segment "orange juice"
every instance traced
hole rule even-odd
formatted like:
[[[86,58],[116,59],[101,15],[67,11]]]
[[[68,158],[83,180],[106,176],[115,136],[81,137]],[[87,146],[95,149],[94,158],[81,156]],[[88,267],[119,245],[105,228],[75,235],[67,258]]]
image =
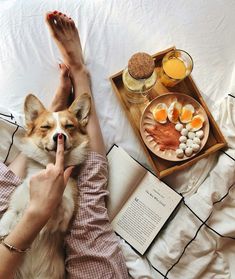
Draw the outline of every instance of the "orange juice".
[[[183,79],[186,75],[186,67],[183,61],[175,57],[168,60],[163,63],[163,69],[166,74],[170,77],[174,79]]]
[[[193,68],[193,61],[191,56],[186,52],[182,50],[176,49],[171,51],[166,54],[165,55],[162,60],[162,65],[159,72],[159,81],[164,85],[168,87],[172,87],[174,86],[181,81],[190,74]]]

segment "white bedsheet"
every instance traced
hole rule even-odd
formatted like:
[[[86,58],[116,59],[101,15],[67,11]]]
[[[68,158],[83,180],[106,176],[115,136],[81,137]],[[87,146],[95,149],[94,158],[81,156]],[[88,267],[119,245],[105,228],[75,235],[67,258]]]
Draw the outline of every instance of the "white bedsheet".
[[[109,1],[101,0],[71,0],[67,1],[57,0],[50,1],[42,0],[0,0],[0,106],[6,108],[15,115],[18,121],[22,124],[23,100],[28,92],[33,92],[41,99],[44,104],[48,105],[59,82],[59,69],[58,65],[61,61],[60,55],[49,34],[43,18],[46,11],[60,10],[68,14],[72,17],[79,28],[86,63],[91,75],[93,93],[104,137],[107,150],[115,143],[122,147],[131,155],[141,162],[146,164],[146,158],[116,97],[112,91],[108,77],[125,67],[130,56],[137,51],[144,51],[152,54],[174,45],[189,52],[192,56],[194,61],[193,77],[208,105],[212,109],[213,102],[223,99],[228,93],[235,92],[235,51],[234,47],[235,43],[235,2],[231,0],[224,1],[214,0],[200,1],[168,0],[113,0]],[[179,173],[167,179],[168,183],[185,193],[189,202],[191,196],[197,189],[201,189],[202,182],[210,178],[209,173],[212,168],[221,168],[215,157],[209,159],[205,159],[185,172]],[[156,271],[152,277],[140,277],[144,268],[150,268],[139,259],[135,260],[134,253],[131,261],[128,257],[128,265],[133,278],[162,278]],[[160,269],[159,262],[165,263],[169,260],[166,255],[162,254],[163,259],[153,259],[151,252],[148,257]],[[198,277],[195,268],[195,278],[228,278],[216,274],[212,276],[202,275]],[[155,254],[162,253],[160,248],[156,246]],[[179,275],[174,275],[168,278],[186,278]],[[230,134],[231,144],[235,143]],[[218,107],[211,112],[218,112]],[[216,267],[220,268],[219,264],[215,262]],[[198,254],[198,262],[202,256]]]

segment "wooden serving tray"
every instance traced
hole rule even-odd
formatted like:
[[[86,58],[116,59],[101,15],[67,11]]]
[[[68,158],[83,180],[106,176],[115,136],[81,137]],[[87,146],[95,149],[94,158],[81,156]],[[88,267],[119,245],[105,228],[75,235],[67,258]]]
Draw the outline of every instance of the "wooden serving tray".
[[[116,74],[110,77],[111,84],[133,128],[139,140],[143,147],[149,161],[151,167],[158,177],[161,178],[171,174],[176,171],[181,170],[193,164],[203,158],[223,148],[227,145],[226,141],[217,124],[213,118],[207,106],[193,80],[191,76],[186,77],[182,82],[171,88],[167,88],[158,81],[150,92],[149,101],[160,95],[170,92],[181,92],[190,95],[200,103],[206,112],[210,123],[210,130],[207,142],[203,149],[194,157],[182,162],[174,162],[165,160],[158,157],[149,150],[144,143],[140,134],[140,121],[143,110],[147,104],[133,104],[128,101],[125,94],[126,90],[124,87],[122,80],[122,70]],[[154,55],[156,70],[158,72],[163,56],[168,52],[176,48],[172,47]]]

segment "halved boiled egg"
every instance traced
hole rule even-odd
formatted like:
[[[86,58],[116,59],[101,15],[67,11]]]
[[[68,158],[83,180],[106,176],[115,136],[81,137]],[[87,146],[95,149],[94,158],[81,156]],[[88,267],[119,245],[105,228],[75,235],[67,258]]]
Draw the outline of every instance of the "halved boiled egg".
[[[205,120],[203,116],[201,115],[197,115],[193,117],[190,123],[188,123],[186,127],[193,132],[196,131],[197,131],[202,128],[203,124]]]
[[[190,104],[186,104],[188,105],[183,106],[180,116],[180,121],[183,123],[189,123],[192,119],[193,115],[195,111],[194,107]]]
[[[154,120],[162,124],[166,123],[167,122],[167,118],[168,112],[167,114],[168,109],[167,105],[164,103],[160,103],[156,105],[157,106],[153,108],[152,111],[153,116]]]
[[[172,102],[168,109],[168,119],[173,123],[177,123],[181,112],[182,106],[182,104],[176,101]]]

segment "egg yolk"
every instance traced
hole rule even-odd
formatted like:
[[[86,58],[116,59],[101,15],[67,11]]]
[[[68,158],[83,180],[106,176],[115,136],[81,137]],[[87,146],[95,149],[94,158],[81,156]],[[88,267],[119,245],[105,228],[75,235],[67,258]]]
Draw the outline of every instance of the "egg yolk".
[[[190,120],[192,117],[192,111],[188,110],[183,110],[181,117],[181,120],[184,121]]]
[[[172,119],[175,121],[177,121],[179,116],[179,110],[175,108],[174,107],[172,114]]]
[[[167,118],[167,111],[164,109],[158,109],[160,110],[156,110],[154,113],[154,119],[159,122],[165,121]]]
[[[202,120],[199,118],[194,118],[191,122],[190,124],[192,128],[200,128],[202,125]]]

